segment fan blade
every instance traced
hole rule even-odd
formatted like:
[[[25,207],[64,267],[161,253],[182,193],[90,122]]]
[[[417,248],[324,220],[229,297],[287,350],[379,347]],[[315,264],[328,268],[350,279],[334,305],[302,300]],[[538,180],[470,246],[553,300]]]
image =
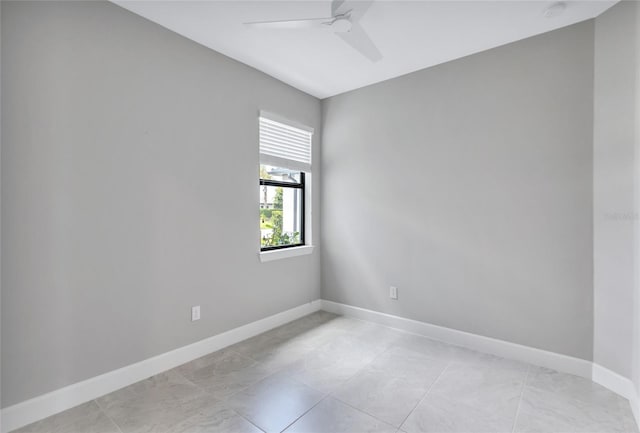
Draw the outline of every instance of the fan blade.
[[[244,23],[245,26],[264,29],[296,29],[319,28],[329,28],[334,18],[328,17],[330,18],[318,18],[306,19],[290,20],[272,21],[250,22]]]
[[[373,62],[376,62],[382,59],[382,55],[373,42],[369,37],[361,26],[356,22],[354,22],[350,32],[334,33],[363,55]]]
[[[374,0],[332,0],[332,6],[331,10],[333,16],[340,15],[351,11],[351,17],[353,22],[356,22],[361,19],[364,14],[365,14],[372,4]]]
[[[344,5],[345,1],[346,0],[333,0],[331,6],[331,12],[332,16],[333,16],[339,15],[344,13],[349,10],[342,7]]]

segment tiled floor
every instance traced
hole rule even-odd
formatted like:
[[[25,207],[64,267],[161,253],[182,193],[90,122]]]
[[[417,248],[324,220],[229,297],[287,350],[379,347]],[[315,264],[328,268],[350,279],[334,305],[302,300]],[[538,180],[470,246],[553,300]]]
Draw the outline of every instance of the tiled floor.
[[[92,433],[168,432],[174,433],[219,432],[247,433],[272,432],[392,432],[575,432],[638,432],[627,401],[590,381],[573,376],[448,345],[378,325],[319,312],[67,411],[22,429],[19,432]]]

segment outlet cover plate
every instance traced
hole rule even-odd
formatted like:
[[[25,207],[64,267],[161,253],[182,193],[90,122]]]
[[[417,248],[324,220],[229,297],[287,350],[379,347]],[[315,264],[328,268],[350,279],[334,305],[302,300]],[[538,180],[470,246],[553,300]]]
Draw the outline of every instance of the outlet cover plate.
[[[193,306],[191,310],[191,320],[194,321],[200,320],[200,306]]]

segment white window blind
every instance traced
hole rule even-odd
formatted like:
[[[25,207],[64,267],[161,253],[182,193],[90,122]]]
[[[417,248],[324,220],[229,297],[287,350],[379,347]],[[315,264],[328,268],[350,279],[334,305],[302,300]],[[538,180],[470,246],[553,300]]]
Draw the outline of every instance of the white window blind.
[[[260,159],[261,164],[266,164],[300,171],[311,172],[311,149],[313,129],[302,125],[295,125],[293,122],[285,121],[272,114],[261,112],[259,120],[259,137]]]

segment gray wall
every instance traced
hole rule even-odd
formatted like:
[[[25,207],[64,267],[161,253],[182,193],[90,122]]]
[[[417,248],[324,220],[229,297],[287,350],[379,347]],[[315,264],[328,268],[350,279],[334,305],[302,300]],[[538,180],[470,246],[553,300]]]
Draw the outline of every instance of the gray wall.
[[[510,341],[586,359],[592,358],[593,297],[592,200],[593,24],[592,20],[331,98],[323,101],[322,193],[323,298]],[[399,286],[399,301],[387,297],[390,284]]]
[[[636,138],[637,106],[636,80],[638,75],[637,62],[637,2],[621,2],[597,18],[595,24],[594,125],[594,362],[628,378],[632,377],[634,318],[634,301],[636,262],[635,248],[637,220],[634,183],[637,170],[635,155]]]
[[[636,130],[635,142],[636,176],[635,180],[636,190],[636,212],[640,217],[640,116],[640,15],[640,5],[636,4],[635,12],[636,26],[635,38],[636,42],[635,50],[636,66],[636,85],[635,89],[636,101],[635,132]],[[634,314],[634,338],[633,345],[634,349],[632,378],[635,385],[637,395],[640,397],[640,266],[637,259],[640,257],[640,231],[637,219],[636,224],[636,260],[635,264],[636,272],[636,278],[634,286],[635,291],[634,303],[635,307]],[[636,413],[640,415],[640,402],[636,401]]]
[[[2,2],[2,295],[2,403],[4,407],[72,383],[136,362],[301,304],[320,298],[319,254],[266,263],[258,261],[258,109],[266,109],[320,129],[321,111],[319,101],[259,72],[194,43],[107,2]],[[190,323],[190,306],[202,305],[202,320]],[[314,140],[317,162],[319,137]],[[316,239],[319,227],[317,217],[314,223]]]
[[[314,240],[318,239],[321,206],[324,271],[320,274],[319,254],[262,264],[257,259],[257,110],[270,110],[320,129],[320,103],[316,99],[108,3],[1,2],[2,160],[0,172],[2,252],[1,361],[3,407],[187,344],[318,298],[321,278],[324,298],[589,359],[640,383],[640,292],[634,278],[638,172],[633,163],[638,154],[638,77],[640,6],[629,1],[617,5],[594,22],[583,23],[325,100],[322,186],[326,199],[319,203],[319,182],[314,182]],[[202,321],[189,322],[190,306],[202,305]],[[400,300],[388,300],[388,285],[398,285]],[[319,161],[319,133],[315,136],[314,160]]]
[[[2,341],[1,337],[2,333],[1,330],[1,315],[2,279],[2,265],[1,267],[2,259],[1,261],[2,251],[1,247],[2,231],[1,217],[2,213],[1,210],[2,206],[1,193],[2,189],[1,184],[1,163],[0,164],[0,352],[1,354]],[[1,13],[2,9],[0,6],[0,84],[2,73],[1,63],[2,55],[1,56],[2,48],[2,40],[1,36],[2,34],[1,27],[2,17],[1,19],[2,14]],[[1,363],[1,355],[0,357],[0,403],[2,400],[2,386]],[[2,124],[0,120],[0,161],[1,161],[2,149]],[[2,100],[2,96],[1,85],[0,88],[0,101]],[[1,412],[0,413],[0,426],[2,425],[2,421]],[[0,118],[1,120],[1,102],[0,104]]]

